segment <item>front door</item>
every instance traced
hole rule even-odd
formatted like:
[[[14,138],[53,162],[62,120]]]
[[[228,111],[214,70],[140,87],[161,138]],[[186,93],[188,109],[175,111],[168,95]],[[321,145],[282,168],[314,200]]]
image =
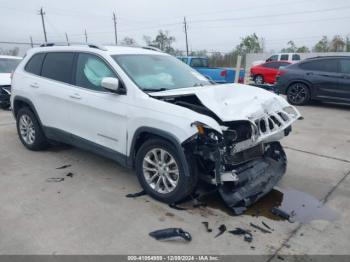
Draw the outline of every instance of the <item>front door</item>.
[[[83,139],[82,142],[91,143],[92,146],[101,146],[118,152],[124,155],[126,154],[126,125],[128,112],[127,95],[120,95],[107,91],[101,86],[101,82],[104,77],[117,77],[111,66],[103,59],[95,55],[86,53],[80,53],[77,58],[74,80],[74,86],[71,87],[70,94],[70,104],[68,109],[70,121],[70,128],[69,132],[77,139]]]

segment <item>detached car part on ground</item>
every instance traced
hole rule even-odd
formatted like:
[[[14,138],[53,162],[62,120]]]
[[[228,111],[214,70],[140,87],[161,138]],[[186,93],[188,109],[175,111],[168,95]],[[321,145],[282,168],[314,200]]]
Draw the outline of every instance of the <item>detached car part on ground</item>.
[[[11,87],[12,86],[7,85],[8,86],[0,86],[0,108],[3,109],[8,109],[10,106]]]
[[[212,85],[211,82],[187,65],[173,57],[163,53],[138,48],[116,47],[79,46],[59,47],[52,46],[32,49],[17,69],[13,77],[11,101],[20,140],[30,150],[44,149],[50,140],[63,142],[95,152],[136,170],[139,181],[146,192],[154,198],[167,203],[174,203],[185,198],[193,192],[200,179],[216,187],[226,203],[238,213],[270,191],[285,172],[287,163],[285,153],[278,141],[290,133],[292,123],[300,117],[299,112],[282,98],[272,93],[255,87],[237,84]]]

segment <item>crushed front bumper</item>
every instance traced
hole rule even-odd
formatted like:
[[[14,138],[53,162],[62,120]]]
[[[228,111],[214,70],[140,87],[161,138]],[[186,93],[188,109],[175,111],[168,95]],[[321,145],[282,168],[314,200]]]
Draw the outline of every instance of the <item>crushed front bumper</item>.
[[[239,166],[232,171],[235,177],[234,181],[226,182],[221,183],[218,187],[219,192],[222,198],[228,207],[232,208],[236,215],[244,212],[248,206],[254,203],[269,192],[270,192],[284,174],[286,170],[287,162],[285,153],[279,142],[273,142],[266,145],[264,154],[261,158],[255,159]]]

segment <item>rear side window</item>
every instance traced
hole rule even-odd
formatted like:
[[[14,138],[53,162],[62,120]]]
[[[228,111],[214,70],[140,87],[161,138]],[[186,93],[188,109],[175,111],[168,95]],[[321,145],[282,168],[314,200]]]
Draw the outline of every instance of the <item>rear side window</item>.
[[[263,64],[263,67],[275,69],[279,68],[280,64],[279,62],[271,62],[269,63]]]
[[[340,62],[340,67],[341,73],[350,74],[350,59],[341,59]]]
[[[38,53],[31,57],[31,58],[28,63],[27,63],[25,67],[25,71],[26,71],[33,74],[40,75],[42,67],[42,65],[45,55],[44,53]]]
[[[288,54],[282,54],[280,60],[288,60]]]
[[[208,67],[208,61],[205,59],[197,58],[193,58],[192,57],[190,66],[193,67]]]
[[[296,54],[293,54],[292,57],[292,61],[297,61],[301,60],[301,59],[300,55]]]
[[[73,65],[74,53],[60,52],[53,52],[51,53],[47,53],[42,67],[42,71],[41,75],[44,77],[63,82],[68,83],[72,83],[72,73]]]
[[[307,70],[317,71],[332,72],[338,72],[338,61],[335,59],[322,59],[320,60],[307,62],[300,64],[300,68]]]

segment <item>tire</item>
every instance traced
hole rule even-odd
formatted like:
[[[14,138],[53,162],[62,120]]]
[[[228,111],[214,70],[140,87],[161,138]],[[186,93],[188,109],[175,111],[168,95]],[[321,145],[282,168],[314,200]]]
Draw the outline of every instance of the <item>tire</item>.
[[[257,75],[254,77],[254,81],[256,85],[260,85],[264,84],[264,77],[261,75]]]
[[[24,107],[18,110],[17,117],[17,132],[22,143],[27,149],[34,151],[38,151],[47,148],[49,144],[45,136],[35,115],[28,107]]]
[[[144,143],[137,152],[135,166],[136,164],[136,171],[138,179],[143,189],[153,198],[166,203],[175,203],[183,199],[192,193],[198,181],[196,165],[189,160],[187,160],[188,166],[192,168],[189,176],[185,175],[184,168],[184,163],[181,162],[178,151],[172,144],[165,140],[156,138],[152,138]],[[170,181],[169,178],[176,183],[175,187]],[[164,161],[161,161],[161,152],[163,152],[163,156]],[[166,163],[170,164],[167,167],[162,165]],[[169,163],[174,161],[173,165]],[[176,167],[178,171],[176,176]],[[157,181],[158,183],[158,189],[157,186]]]
[[[310,90],[308,86],[302,83],[295,83],[290,86],[289,87],[286,94],[288,102],[293,105],[303,105],[307,104],[310,100]]]
[[[0,104],[0,108],[4,110],[8,110],[10,108],[10,104]]]

